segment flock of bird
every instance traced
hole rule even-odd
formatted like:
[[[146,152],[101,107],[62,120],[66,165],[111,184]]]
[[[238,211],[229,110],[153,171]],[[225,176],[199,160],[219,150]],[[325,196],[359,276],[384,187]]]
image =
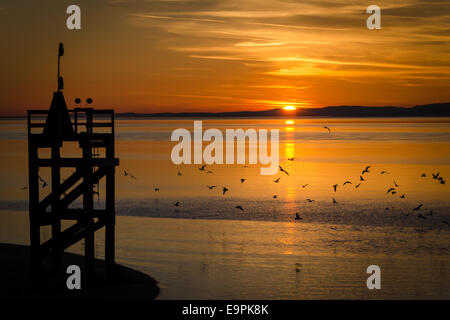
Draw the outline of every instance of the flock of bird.
[[[355,189],[359,187],[363,181],[367,181],[364,177],[366,173],[370,173],[371,166],[366,166],[361,172],[358,183],[354,187]],[[397,194],[397,188],[401,186],[393,179],[394,186],[389,187],[386,193],[393,195]],[[437,173],[432,173],[432,177],[436,180],[441,184],[445,184],[446,182],[439,172]],[[433,216],[433,212],[431,209],[430,212],[425,214],[419,213],[417,214],[417,218],[424,219],[428,216]],[[423,204],[420,204],[412,209],[413,212],[419,212],[423,206]],[[279,166],[279,172],[289,176],[289,172],[288,172],[281,166]],[[224,195],[230,190],[226,187],[221,187],[222,193]],[[219,187],[215,185],[207,185],[206,187],[210,190],[212,190]],[[245,211],[242,205],[238,205],[233,208],[241,211]],[[298,212],[295,215],[294,220],[301,220],[303,219]],[[205,171],[206,165],[202,165],[198,170],[212,173],[212,171]],[[350,185],[354,184],[348,180],[344,182],[343,181],[342,186]],[[340,184],[335,184],[331,186],[335,193]],[[248,179],[244,178],[240,178],[240,184],[244,183]],[[399,197],[401,199],[406,199],[406,194],[402,193]],[[273,180],[274,183],[280,183],[281,177],[276,178],[278,179]],[[389,174],[391,173],[385,171],[380,171],[380,175]],[[310,203],[314,202],[315,200],[309,198],[305,200]],[[334,197],[332,197],[332,203],[336,204],[338,203]],[[179,201],[174,204],[177,208],[181,206]],[[441,223],[449,225],[449,223],[447,220],[443,220]],[[310,184],[304,184],[300,187],[305,188]],[[274,200],[278,198],[278,195],[273,195]],[[288,158],[288,161],[294,161],[294,158]],[[426,177],[426,173],[422,173],[421,177]],[[178,175],[183,175],[179,170]],[[159,188],[155,188],[155,191],[159,191]],[[389,207],[386,207],[386,211],[390,209]],[[412,213],[407,213],[406,216],[408,216]]]
[[[420,204],[413,208],[411,212],[406,214],[406,216],[410,216],[412,212],[419,212],[418,213],[416,218],[425,219],[429,216],[433,216],[433,211],[431,210],[427,213],[422,214],[421,210],[424,204]],[[358,182],[354,187],[355,189],[359,188],[362,183],[366,181],[366,174],[371,173],[371,166],[369,165],[364,168],[361,172]],[[393,178],[393,186],[389,186],[386,192],[387,194],[396,195],[400,186]],[[440,184],[446,184],[446,180],[440,175],[440,172],[435,173],[431,173],[432,179],[436,180]],[[123,169],[123,175],[132,179],[135,180],[137,179],[130,171]],[[213,174],[214,172],[206,169],[207,165],[202,165],[198,170],[207,174]],[[42,188],[46,188],[48,184],[39,174],[38,176]],[[280,174],[291,175],[281,166],[279,166],[279,170]],[[230,189],[224,186],[221,187],[222,195],[225,195]],[[342,183],[342,186],[353,185],[352,181],[346,181]],[[295,215],[294,220],[301,220],[303,219],[298,212]],[[212,190],[219,187],[215,185],[207,185],[208,190]],[[339,184],[335,183],[331,187],[334,192],[336,192]],[[240,205],[238,205],[233,208],[242,211],[246,210]],[[391,174],[383,169],[380,173],[382,175]],[[240,183],[242,184],[247,181],[247,178],[240,178]],[[399,197],[401,199],[406,199],[406,194],[402,193]],[[176,207],[181,207],[181,203],[178,201],[173,205]],[[272,182],[279,183],[282,177],[279,177]],[[305,200],[310,203],[314,202],[315,200],[309,198]],[[309,184],[301,184],[301,188],[307,188]],[[336,204],[338,203],[334,197],[332,197],[332,203]],[[448,219],[440,222],[449,225]],[[161,190],[156,186],[153,191],[158,192]],[[288,161],[294,161],[295,157],[287,158]],[[421,178],[425,178],[428,176],[424,173],[422,173]],[[177,176],[183,176],[182,172],[178,171]],[[279,195],[273,195],[272,199],[277,199]],[[325,126],[329,133],[331,133],[331,129]],[[99,191],[94,190],[95,194],[99,195]],[[385,210],[390,210],[390,208],[386,206]],[[26,185],[23,189],[23,190],[27,189]]]
[[[359,179],[359,183],[355,185],[355,188],[358,188],[362,182],[366,181],[363,174],[369,173],[371,166],[366,166],[366,168],[362,170]],[[397,194],[398,190],[397,188],[401,186],[393,179],[394,186],[389,187],[386,193],[393,195]],[[438,180],[439,184],[444,184],[447,182],[440,175],[439,171],[438,173],[432,173],[433,179]],[[432,216],[434,211],[430,210],[431,211],[427,214],[418,213],[417,218],[426,219],[426,216]],[[423,204],[419,204],[418,206],[412,209],[412,211],[419,211],[423,206]],[[405,199],[407,194],[402,193],[399,197],[401,199]],[[343,184],[344,187],[347,184],[352,184],[352,181],[345,181]],[[336,193],[338,184],[334,184],[332,187]],[[382,175],[387,174],[391,174],[384,170],[379,173]],[[441,222],[448,225],[449,225],[449,221],[445,220]],[[338,202],[333,197],[332,197],[334,205]],[[426,177],[426,173],[422,173],[421,177]],[[406,214],[406,216],[410,216],[411,212]],[[391,210],[387,206],[385,210]],[[298,219],[298,216],[295,217]]]
[[[410,216],[411,213],[418,213],[416,218],[425,219],[429,216],[433,216],[433,211],[431,210],[427,213],[422,213],[423,204],[420,204],[410,210],[412,211],[404,216]],[[366,166],[361,172],[359,178],[358,183],[355,183],[354,189],[359,188],[362,183],[366,182],[366,174],[372,172],[371,166]],[[394,178],[393,180],[393,186],[389,186],[386,192],[387,194],[396,195],[400,186]],[[222,194],[225,195],[229,190],[228,186],[219,187],[215,185],[205,185],[209,190],[220,189]],[[439,173],[432,173],[432,178],[441,184],[445,184],[446,180]],[[281,166],[279,166],[279,170],[280,174],[288,176],[291,174]],[[211,171],[206,169],[206,165],[202,165],[198,170],[207,173],[214,173]],[[335,193],[340,185],[337,183],[330,186]],[[246,211],[242,205],[236,205],[234,208],[240,211]],[[297,211],[293,219],[296,220],[301,220],[303,219]],[[343,187],[347,185],[353,185],[353,182],[347,180],[342,183]],[[401,200],[406,198],[406,194],[402,193],[398,196]],[[130,176],[134,179],[137,179],[126,171],[124,171],[124,176]],[[248,178],[240,178],[240,183],[242,184],[246,182]],[[279,183],[282,178],[282,176],[272,181],[275,183]],[[388,172],[383,170],[378,173],[384,175],[391,174]],[[338,204],[337,200],[332,196],[332,204]],[[178,201],[173,205],[176,207],[181,207],[181,203]],[[310,203],[315,202],[315,200],[309,198],[305,200]],[[303,184],[299,187],[305,188],[309,186],[309,184]],[[447,219],[440,222],[449,225]],[[294,161],[296,158],[288,158],[287,161]],[[278,195],[274,194],[272,198],[277,200]],[[420,176],[424,178],[428,176],[424,173]],[[178,176],[182,176],[181,171],[178,171]],[[160,188],[155,188],[154,191],[158,192]],[[387,206],[385,210],[391,210]]]

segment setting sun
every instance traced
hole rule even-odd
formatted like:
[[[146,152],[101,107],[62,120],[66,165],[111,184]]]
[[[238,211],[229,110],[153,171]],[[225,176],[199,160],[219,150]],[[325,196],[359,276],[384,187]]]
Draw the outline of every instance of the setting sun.
[[[286,110],[295,110],[297,109],[293,106],[287,106],[282,109]]]

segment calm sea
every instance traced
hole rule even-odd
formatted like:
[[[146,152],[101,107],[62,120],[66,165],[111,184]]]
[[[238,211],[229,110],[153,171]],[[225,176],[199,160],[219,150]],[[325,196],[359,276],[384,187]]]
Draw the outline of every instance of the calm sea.
[[[401,118],[357,119],[302,118],[298,119],[209,119],[203,121],[203,129],[216,128],[224,133],[226,129],[280,129],[280,164],[290,175],[280,172],[272,176],[260,175],[260,165],[211,165],[200,171],[200,165],[174,165],[171,160],[171,151],[176,142],[169,141],[172,131],[180,127],[193,131],[193,120],[117,120],[116,148],[120,163],[117,172],[117,214],[123,215],[149,216],[153,217],[290,221],[298,212],[306,221],[364,225],[416,225],[437,226],[450,212],[449,183],[443,184],[432,178],[432,173],[438,173],[445,179],[450,176],[450,119],[405,119]],[[0,125],[0,143],[4,151],[1,155],[0,209],[15,210],[27,210],[27,191],[21,188],[27,185],[27,149],[25,121],[1,120]],[[434,213],[429,219],[423,220],[405,216],[422,203],[421,213]],[[69,156],[77,154],[76,145],[67,145],[65,150]],[[103,186],[100,184],[100,196],[95,204],[102,207]],[[49,170],[41,169],[41,178],[49,180]],[[41,190],[43,196],[50,191],[47,186]],[[63,170],[63,178],[74,170]],[[361,174],[365,166],[370,166],[369,172]],[[386,191],[395,186],[394,195]],[[229,190],[224,196],[222,187]],[[323,127],[331,128],[331,133]],[[216,186],[212,190],[206,186]],[[204,142],[203,147],[210,143]]]
[[[209,119],[203,121],[203,128],[232,129],[280,129],[280,164],[290,175],[280,172],[272,176],[260,175],[260,165],[210,165],[202,172],[199,165],[174,165],[169,157],[176,142],[169,141],[172,131],[180,127],[193,131],[193,119],[118,120],[116,131],[116,154],[121,160],[116,172],[117,258],[119,262],[148,273],[158,281],[163,299],[349,299],[359,298],[378,299],[450,298],[450,228],[443,221],[450,220],[449,182],[442,184],[431,176],[438,172],[446,181],[450,174],[450,119],[355,119],[298,118],[294,119]],[[27,206],[27,157],[26,122],[21,120],[0,120],[1,165],[0,196],[0,242],[28,243]],[[379,265],[382,271],[382,290],[368,290],[366,286],[366,267],[372,264]],[[64,151],[69,157],[79,154],[76,145],[64,145]],[[103,257],[101,232],[97,237],[96,256]],[[96,206],[102,207],[104,190],[101,184]],[[51,235],[49,228],[42,228],[42,242]],[[49,181],[49,172],[41,168],[40,175],[44,180]],[[82,252],[82,243],[69,248],[73,252]],[[49,187],[41,188],[42,198],[49,192]],[[62,174],[63,179],[73,172],[67,168]],[[396,194],[386,193],[394,186]],[[303,219],[294,221],[296,212]],[[230,190],[223,196],[222,187]],[[369,172],[361,173],[369,165]]]

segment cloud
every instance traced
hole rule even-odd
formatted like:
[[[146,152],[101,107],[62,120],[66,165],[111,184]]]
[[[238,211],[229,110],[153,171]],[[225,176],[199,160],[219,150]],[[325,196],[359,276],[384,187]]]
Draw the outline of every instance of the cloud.
[[[385,9],[382,11],[383,15],[393,16],[400,17],[405,17],[413,19],[416,18],[442,17],[448,18],[450,10],[450,3],[447,1],[416,1],[418,2],[406,4],[403,6],[394,7]]]
[[[161,16],[157,15],[143,14],[130,14],[130,16],[132,16],[142,18],[159,19],[178,20],[192,21],[201,22],[214,22],[221,23],[225,22],[223,20],[207,19],[196,18],[184,17]]]
[[[309,86],[304,86],[298,87],[298,86],[280,85],[251,85],[250,88],[254,88],[273,89],[281,89],[298,90],[302,90],[310,88]]]
[[[241,43],[236,43],[235,46],[242,47],[257,47],[274,46],[279,46],[284,45],[287,43],[279,42],[262,43],[250,42],[239,42]]]
[[[450,56],[447,49],[449,38],[447,13],[450,5],[441,1],[405,0],[380,1],[382,20],[382,30],[372,32],[365,27],[367,2],[362,0],[334,1],[233,0],[200,2],[177,1],[178,8],[171,3],[160,1],[146,8],[145,13],[135,13],[135,18],[140,19],[143,27],[158,28],[167,35],[164,41],[167,49],[208,65],[214,64],[215,68],[226,61],[231,69],[257,77],[280,77],[317,79],[321,78],[354,81],[385,78],[397,83],[411,83],[408,79],[412,76],[434,77],[444,79],[449,73]],[[292,89],[289,85],[270,83],[266,85],[248,85],[249,90]],[[307,82],[302,88],[312,87]],[[152,20],[147,25],[145,19]],[[261,102],[268,99],[257,99]]]

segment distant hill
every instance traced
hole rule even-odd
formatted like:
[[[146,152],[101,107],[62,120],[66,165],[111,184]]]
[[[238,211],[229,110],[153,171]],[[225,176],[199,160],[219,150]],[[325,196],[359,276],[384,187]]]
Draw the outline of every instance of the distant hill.
[[[115,115],[120,118],[154,118],[158,117],[171,118],[204,118],[215,117],[219,118],[224,117],[281,117],[304,116],[339,117],[450,117],[450,102],[448,103],[443,103],[422,105],[418,105],[410,108],[393,106],[331,106],[320,108],[300,108],[294,111],[287,113],[281,109],[275,109],[260,111],[219,112],[218,113],[204,112],[163,113],[119,113]]]

